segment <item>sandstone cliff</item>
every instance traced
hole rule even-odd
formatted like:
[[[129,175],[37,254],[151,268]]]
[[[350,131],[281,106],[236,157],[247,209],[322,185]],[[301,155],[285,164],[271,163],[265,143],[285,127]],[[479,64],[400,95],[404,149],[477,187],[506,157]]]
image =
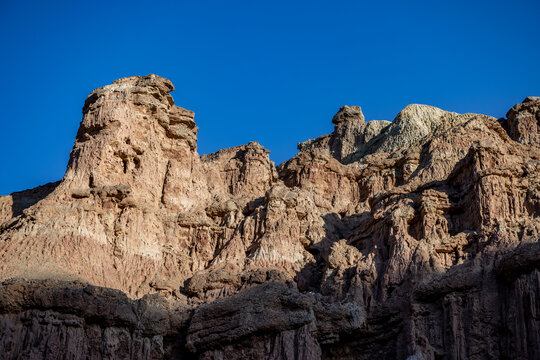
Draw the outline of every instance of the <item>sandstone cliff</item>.
[[[0,356],[6,359],[336,359],[539,359],[540,349],[540,98],[530,97],[511,109],[504,120],[476,114],[459,114],[424,105],[408,105],[391,121],[365,121],[360,107],[342,107],[333,119],[334,133],[298,144],[299,153],[276,168],[269,159],[267,150],[255,142],[199,157],[196,149],[197,131],[193,112],[176,106],[170,93],[175,87],[166,79],[151,75],[121,79],[92,93],[84,104],[83,117],[64,177],[60,182],[0,197]]]

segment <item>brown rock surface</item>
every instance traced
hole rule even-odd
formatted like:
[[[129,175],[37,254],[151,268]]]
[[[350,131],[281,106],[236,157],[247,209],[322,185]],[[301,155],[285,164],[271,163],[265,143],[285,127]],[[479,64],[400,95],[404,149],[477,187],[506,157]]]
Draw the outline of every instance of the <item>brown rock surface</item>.
[[[262,146],[255,142],[199,157],[196,150],[197,130],[193,112],[176,106],[169,92],[175,88],[167,79],[151,75],[121,79],[94,91],[85,102],[83,117],[64,178],[59,182],[0,197],[0,356],[7,359],[155,359],[160,358],[199,359],[370,359],[375,357],[403,359],[540,359],[540,98],[530,97],[511,109],[504,120],[476,114],[456,114],[425,105],[409,105],[392,121],[366,121],[359,106],[342,107],[333,119],[334,133],[298,144],[299,153],[276,169]]]

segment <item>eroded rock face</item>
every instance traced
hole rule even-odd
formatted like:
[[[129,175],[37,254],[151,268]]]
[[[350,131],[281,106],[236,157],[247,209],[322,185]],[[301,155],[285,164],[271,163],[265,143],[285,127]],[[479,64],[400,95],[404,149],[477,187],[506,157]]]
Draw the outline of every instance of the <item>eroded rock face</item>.
[[[513,139],[523,144],[534,145],[540,145],[540,97],[528,97],[520,104],[516,104],[507,114],[508,122],[508,126],[510,130],[510,134]]]
[[[540,183],[539,98],[530,97],[511,109],[504,120],[476,114],[455,114],[425,105],[409,105],[392,121],[366,121],[359,106],[344,107],[333,117],[334,133],[298,144],[299,154],[276,168],[269,159],[267,150],[255,142],[199,157],[196,150],[197,129],[193,112],[174,105],[170,81],[151,75],[121,79],[94,91],[85,102],[82,121],[64,178],[58,183],[0,197],[0,317],[0,353],[2,358],[181,359],[370,359],[375,357],[405,359],[433,359],[540,358],[540,245]]]

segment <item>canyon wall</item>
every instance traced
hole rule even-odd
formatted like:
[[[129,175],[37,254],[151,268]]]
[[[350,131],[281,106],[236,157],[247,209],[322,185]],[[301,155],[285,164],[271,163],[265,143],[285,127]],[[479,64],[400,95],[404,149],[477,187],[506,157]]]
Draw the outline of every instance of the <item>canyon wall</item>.
[[[457,114],[426,105],[408,105],[391,121],[366,121],[360,107],[344,105],[333,118],[334,133],[298,144],[299,153],[276,168],[264,147],[254,142],[199,157],[194,113],[173,104],[171,82],[156,75],[120,79],[91,93],[84,104],[83,117],[63,180],[0,198],[0,358],[13,359],[373,359],[540,359],[540,98],[529,97],[509,110],[504,120],[477,114]]]

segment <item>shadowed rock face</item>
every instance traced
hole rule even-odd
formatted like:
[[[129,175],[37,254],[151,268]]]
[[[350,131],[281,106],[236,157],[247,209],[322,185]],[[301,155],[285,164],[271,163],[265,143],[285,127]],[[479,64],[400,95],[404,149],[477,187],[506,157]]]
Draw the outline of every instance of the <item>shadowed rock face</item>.
[[[530,97],[513,107],[504,120],[476,114],[455,114],[425,105],[409,105],[392,121],[366,121],[359,106],[343,106],[333,118],[334,133],[298,144],[299,153],[276,168],[269,159],[267,150],[255,142],[199,157],[196,150],[197,130],[193,112],[174,105],[171,82],[156,75],[125,78],[92,92],[84,104],[83,117],[63,180],[0,198],[0,358],[5,359],[360,359],[385,358],[408,359],[540,359],[540,98]]]

